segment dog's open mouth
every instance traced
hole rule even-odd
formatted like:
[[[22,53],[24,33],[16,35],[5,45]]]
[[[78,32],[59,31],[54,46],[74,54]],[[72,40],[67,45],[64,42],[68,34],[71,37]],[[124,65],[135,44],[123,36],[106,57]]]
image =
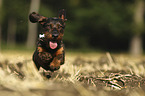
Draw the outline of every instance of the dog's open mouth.
[[[55,42],[49,41],[49,45],[51,49],[56,49],[58,45],[57,42]]]

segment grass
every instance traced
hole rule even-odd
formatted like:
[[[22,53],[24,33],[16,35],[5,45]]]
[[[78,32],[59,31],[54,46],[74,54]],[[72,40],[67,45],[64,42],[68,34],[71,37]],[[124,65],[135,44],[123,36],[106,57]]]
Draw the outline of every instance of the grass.
[[[7,50],[5,50],[1,52],[0,57],[0,87],[1,91],[0,92],[1,96],[26,96],[24,95],[33,96],[31,95],[38,96],[49,96],[47,95],[54,96],[97,96],[95,95],[104,96],[114,96],[118,95],[122,96],[141,96],[145,95],[144,91],[142,90],[145,90],[145,81],[144,77],[145,71],[144,60],[144,56],[136,58],[123,54],[98,53],[92,53],[94,52],[89,53],[85,52],[86,53],[76,52],[66,52],[66,60],[65,64],[61,66],[60,70],[57,71],[53,73],[51,73],[52,77],[48,79],[35,69],[35,67],[31,59],[33,52],[34,51]],[[17,66],[22,64],[22,67]]]

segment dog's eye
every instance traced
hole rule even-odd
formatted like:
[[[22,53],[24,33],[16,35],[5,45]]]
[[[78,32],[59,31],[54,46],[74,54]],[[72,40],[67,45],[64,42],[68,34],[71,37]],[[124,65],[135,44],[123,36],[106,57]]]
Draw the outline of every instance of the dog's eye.
[[[47,26],[51,28],[52,28],[52,24],[48,24]]]
[[[41,26],[46,27],[47,27],[47,23],[45,23]]]
[[[58,24],[57,26],[58,28],[62,28],[62,26]]]
[[[61,28],[60,33],[63,33],[63,29],[62,30]]]
[[[61,26],[58,26],[59,29]]]

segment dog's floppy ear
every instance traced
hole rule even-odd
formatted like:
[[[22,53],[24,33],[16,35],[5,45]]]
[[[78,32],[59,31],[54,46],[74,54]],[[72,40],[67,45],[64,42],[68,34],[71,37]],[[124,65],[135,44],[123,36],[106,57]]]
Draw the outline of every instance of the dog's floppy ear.
[[[47,19],[47,17],[42,16],[35,12],[32,12],[29,16],[29,20],[33,23],[39,22],[37,23],[43,24]]]
[[[33,23],[35,23],[39,21],[40,17],[40,15],[34,12],[32,12],[29,16],[29,20]]]
[[[63,9],[59,11],[59,19],[62,19],[63,21],[67,21],[66,16],[66,11]]]

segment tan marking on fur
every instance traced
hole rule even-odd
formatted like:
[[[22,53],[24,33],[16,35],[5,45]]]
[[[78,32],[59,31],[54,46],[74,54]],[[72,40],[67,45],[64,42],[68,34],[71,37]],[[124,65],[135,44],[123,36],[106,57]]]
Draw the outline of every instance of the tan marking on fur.
[[[62,15],[61,19],[65,20],[64,19],[64,15]]]
[[[40,52],[46,52],[46,50],[41,47],[37,47],[38,52],[42,53]]]
[[[61,67],[60,66],[61,61],[59,60],[55,57],[51,63],[50,62],[50,66],[53,66],[55,68]]]
[[[50,65],[51,66],[56,67],[54,68],[60,67],[61,60],[58,60],[57,56],[61,54],[63,54],[63,52],[64,48],[62,47],[59,49],[58,50],[54,55],[57,57],[54,57],[54,58]]]
[[[37,21],[41,22],[39,21],[44,21],[42,20],[47,18],[43,16],[42,17],[41,15],[39,20]]]
[[[46,39],[47,38],[52,39],[52,34],[49,33],[51,32],[45,32]]]
[[[39,47],[37,48],[38,52],[43,52],[43,48],[41,47]]]
[[[55,56],[58,56],[59,54],[63,54],[63,52],[64,48],[62,46],[60,49],[59,48],[55,54]]]

